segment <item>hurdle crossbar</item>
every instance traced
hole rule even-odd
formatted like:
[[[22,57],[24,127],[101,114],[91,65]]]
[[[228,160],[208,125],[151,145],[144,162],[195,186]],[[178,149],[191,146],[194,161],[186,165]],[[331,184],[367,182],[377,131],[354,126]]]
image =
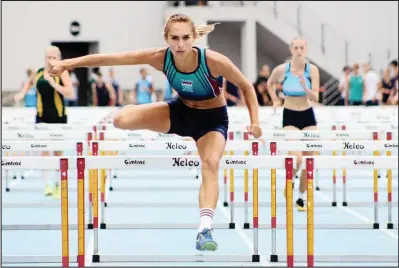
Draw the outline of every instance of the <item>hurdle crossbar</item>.
[[[92,144],[98,144],[98,151],[125,151],[142,152],[143,150],[148,151],[188,151],[197,151],[196,143],[193,141],[182,141],[178,140],[172,141],[112,141],[102,140],[100,141],[93,141]],[[239,151],[252,150],[252,143],[255,141],[244,141],[240,140],[238,141],[227,141],[225,149],[227,151]]]
[[[398,150],[398,141],[269,141],[269,146],[266,148],[270,148],[275,144],[277,151],[383,151]]]

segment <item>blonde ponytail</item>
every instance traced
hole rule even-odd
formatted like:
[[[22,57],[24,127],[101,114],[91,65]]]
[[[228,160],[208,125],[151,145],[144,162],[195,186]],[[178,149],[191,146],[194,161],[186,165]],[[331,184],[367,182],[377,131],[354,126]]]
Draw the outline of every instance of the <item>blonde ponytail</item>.
[[[196,34],[197,36],[196,38],[198,39],[204,36],[205,36],[211,32],[215,29],[215,25],[216,25],[221,23],[216,23],[212,24],[202,24],[195,27]]]

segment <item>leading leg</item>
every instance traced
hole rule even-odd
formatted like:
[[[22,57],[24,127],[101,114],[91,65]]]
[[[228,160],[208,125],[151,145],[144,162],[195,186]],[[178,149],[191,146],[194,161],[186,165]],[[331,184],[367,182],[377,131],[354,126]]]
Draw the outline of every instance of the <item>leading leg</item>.
[[[159,103],[154,103],[138,105],[128,105],[124,107],[114,116],[113,121],[114,127],[125,130],[142,130],[144,129],[156,132],[167,133],[170,128],[170,114],[169,105],[165,102],[157,102]]]

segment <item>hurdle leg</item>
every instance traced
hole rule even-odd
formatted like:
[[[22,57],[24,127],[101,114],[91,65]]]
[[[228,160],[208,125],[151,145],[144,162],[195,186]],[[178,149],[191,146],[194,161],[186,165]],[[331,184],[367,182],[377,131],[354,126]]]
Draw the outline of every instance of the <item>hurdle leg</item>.
[[[10,191],[9,184],[9,174],[8,170],[5,170],[5,191],[8,192]]]
[[[317,168],[315,171],[315,179],[316,191],[320,191],[319,182],[319,178],[320,180],[319,175],[319,171]],[[318,156],[319,154],[319,152],[315,152],[315,155]]]
[[[89,186],[88,201],[89,199],[88,214],[88,229],[93,229],[93,182],[94,170],[89,170],[88,173],[89,173],[89,177],[88,182]]]
[[[248,220],[249,215],[248,210],[249,210],[248,205],[248,182],[248,169],[245,169],[244,172],[244,229],[248,229],[250,228],[249,219]],[[248,151],[245,151],[244,155],[248,156]]]
[[[271,251],[270,262],[278,262],[278,257],[276,251],[276,224],[277,226],[276,219],[276,169],[271,169],[271,240],[272,238],[271,245]],[[292,186],[291,188],[291,194],[292,192]]]
[[[113,177],[113,171],[114,170],[111,169],[107,170],[107,177],[109,180],[109,190],[112,191],[113,191],[113,185],[112,187]]]
[[[342,206],[348,206],[347,199],[347,192],[346,181],[347,183],[346,176],[346,169],[343,169],[342,172],[343,192],[342,190],[343,198]],[[343,156],[346,156],[346,152],[342,152]]]
[[[258,193],[258,169],[254,169],[253,172],[253,230],[254,240],[252,262],[260,262],[259,248],[258,235],[258,225],[259,221],[258,216],[258,204],[259,200]]]
[[[387,173],[388,179],[387,177],[387,181],[388,187],[387,185],[388,191],[388,218],[387,229],[393,229],[392,216],[392,169],[388,169]]]
[[[62,267],[69,267],[69,209],[68,200],[69,202],[68,195],[68,159],[60,159],[60,166],[62,171],[61,173],[61,213],[62,245]]]
[[[230,169],[230,215],[231,213],[230,218],[229,228],[231,229],[235,229],[234,214],[234,201],[235,197],[234,190],[234,169]],[[234,154],[234,152],[230,151],[230,155],[233,156]]]
[[[336,194],[337,196],[336,189],[336,170],[334,167],[333,172],[333,197],[332,206],[335,207],[337,206],[337,201]],[[331,154],[334,156],[336,156],[336,152],[335,151]]]
[[[92,261],[95,263],[100,262],[99,250],[98,231],[98,189],[99,191],[98,184],[98,170],[96,169],[94,170],[93,171],[93,232],[94,238],[93,236],[94,241],[93,250],[93,257]]]
[[[374,218],[373,229],[379,229],[378,214],[378,178],[379,170],[375,169],[373,170],[374,192]],[[378,152],[374,152],[374,155],[378,155]]]
[[[314,267],[314,205],[313,180],[314,164],[313,159],[307,159],[306,163],[307,177],[307,267]]]
[[[10,174],[8,170],[6,170],[5,173],[5,188],[6,192],[9,192],[10,191],[9,184],[9,178]],[[9,153],[7,152],[5,152],[5,156],[8,157],[9,155]]]
[[[224,183],[223,187],[224,195],[224,200],[223,205],[224,207],[228,207],[227,196],[227,169],[224,169],[224,178],[223,176],[224,182],[222,183]],[[225,155],[227,155],[225,151],[224,154]]]
[[[77,159],[77,166],[78,167],[77,174],[77,185],[78,217],[78,254],[77,259],[78,263],[78,267],[85,267],[85,195],[84,190],[85,192],[84,184],[85,174],[84,169],[85,171],[85,164],[84,159]]]
[[[293,166],[292,159],[286,159],[286,190],[287,194],[286,201],[286,222],[287,242],[286,240],[287,246],[287,267],[293,267],[294,259],[294,247],[293,238],[294,240],[293,231],[293,192],[292,188],[293,170]]]
[[[106,180],[105,177],[106,171],[105,169],[101,169],[100,172],[101,179],[100,183],[101,203],[101,208],[100,212],[101,218],[100,229],[106,229],[105,216],[105,208],[107,205],[105,201],[105,184]]]

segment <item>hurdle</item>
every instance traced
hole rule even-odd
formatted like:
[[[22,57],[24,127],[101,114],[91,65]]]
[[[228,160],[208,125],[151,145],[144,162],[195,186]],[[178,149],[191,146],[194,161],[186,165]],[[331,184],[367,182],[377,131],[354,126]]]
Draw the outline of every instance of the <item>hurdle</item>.
[[[293,219],[292,202],[292,188],[287,187],[287,255],[279,255],[274,252],[270,255],[270,262],[279,262],[279,257],[286,262],[288,267],[294,267],[294,257],[299,262],[306,262],[308,267],[313,267],[315,262],[340,262],[344,261],[351,262],[398,262],[398,255],[326,255],[320,254],[316,255],[314,252],[314,213],[313,209],[314,205],[313,175],[316,169],[331,169],[332,166],[336,168],[347,169],[398,169],[398,156],[309,156],[303,157],[302,168],[306,170],[307,176],[307,255],[294,255],[293,250],[293,232],[294,226],[292,223]],[[287,184],[290,184],[291,177],[287,175]],[[271,242],[276,244],[276,241]]]
[[[82,158],[60,157],[50,157],[2,157],[2,168],[7,170],[24,169],[47,170],[60,170],[61,186],[61,224],[62,246],[62,252],[61,256],[28,256],[24,255],[20,256],[2,256],[2,264],[40,263],[62,263],[62,267],[69,267],[69,264],[77,262],[79,267],[84,267],[85,237],[85,219],[84,208],[85,204],[84,199],[84,173],[81,171],[84,170],[84,162]],[[70,242],[69,239],[69,230],[72,229],[69,223],[68,186],[69,186],[68,177],[68,173],[70,169],[77,170],[78,204],[78,225],[76,226],[78,231],[78,257],[71,257],[69,253]],[[14,230],[16,229],[5,228],[2,226],[4,230]]]
[[[258,224],[259,220],[258,211],[258,193],[257,189],[258,181],[258,168],[278,168],[288,170],[295,162],[292,158],[284,156],[257,156],[223,156],[220,162],[220,169],[224,168],[229,169],[233,168],[238,169],[254,169],[253,176],[253,221],[254,243],[253,255],[220,255],[216,256],[202,255],[183,256],[175,255],[118,255],[114,256],[110,255],[101,255],[101,261],[98,251],[98,231],[99,227],[95,204],[94,205],[94,249],[93,262],[129,262],[146,261],[150,262],[171,261],[177,262],[194,261],[212,261],[227,262],[225,261],[259,262],[260,258],[258,250]],[[134,156],[130,157],[114,156],[104,156],[100,157],[92,156],[77,159],[85,159],[85,169],[99,169],[116,168],[120,169],[161,168],[187,169],[191,167],[201,167],[201,159],[197,156]],[[93,194],[93,200],[96,200],[95,191]],[[149,143],[151,147],[155,143]],[[94,180],[99,179],[94,176]],[[192,227],[197,229],[197,226]]]
[[[278,150],[285,151],[321,151],[325,152],[330,151],[341,151],[345,152],[352,151],[356,151],[360,152],[365,151],[371,151],[376,152],[383,151],[398,150],[398,141],[346,141],[294,141],[274,141],[268,142],[271,154],[276,154]],[[343,205],[348,207],[347,196],[347,190],[345,186],[343,188]],[[336,197],[336,189],[334,180],[333,181],[333,201],[331,206],[337,206]],[[372,204],[361,202],[355,202],[350,205],[354,207],[363,206],[367,206]],[[378,181],[374,180],[374,185],[378,184]],[[378,171],[374,176],[374,177],[378,176]],[[335,171],[335,166],[331,168]],[[343,180],[344,184],[346,184],[346,180]]]
[[[30,142],[18,141],[11,141],[9,142],[4,142],[3,144],[7,149],[7,151],[22,151],[26,150],[39,151],[60,151],[76,147],[76,156],[82,156],[84,151],[88,147],[86,143],[78,141],[34,141]],[[3,224],[2,227],[3,230],[58,230],[62,229],[62,225],[56,224],[14,224],[11,225],[7,224]],[[2,202],[2,208],[18,208],[41,207],[59,207],[59,204],[49,204],[45,202],[39,203],[28,203],[20,202],[16,204],[14,203],[6,203]],[[21,164],[14,166],[13,170],[21,169],[25,169],[25,166]],[[27,162],[34,158],[35,159],[39,159],[39,157],[27,157]],[[62,173],[61,169],[52,169],[50,165],[48,170],[52,170],[59,171]],[[70,225],[71,229],[76,229],[78,226]],[[26,192],[20,189],[19,189],[14,192]],[[40,170],[46,170],[44,167],[42,168],[37,168]],[[43,157],[45,160],[51,157]],[[61,179],[61,188],[63,183]],[[77,189],[78,193],[80,190],[78,187]],[[7,167],[6,170],[10,170]],[[2,164],[3,167],[3,161]],[[78,181],[79,184],[79,178]]]
[[[141,153],[148,151],[159,151],[176,152],[180,153],[197,150],[196,145],[194,141],[108,141],[100,140],[100,141],[91,141],[93,155],[101,155],[101,159],[105,155],[100,152],[115,150],[113,151]],[[104,172],[101,172],[104,168],[100,169],[100,178],[101,182],[100,191],[101,206],[100,211],[102,221],[100,227],[102,229],[128,229],[142,228],[143,224],[105,224],[105,207],[133,207],[139,204],[125,202],[123,203],[105,203],[105,186]],[[250,141],[245,141],[229,140],[226,144],[225,151],[252,151],[252,155],[258,155],[258,142]],[[234,213],[234,204],[230,208],[230,222],[227,227],[226,224],[216,224],[214,228],[226,228],[235,229]],[[230,168],[231,180],[230,199],[234,201],[234,170]],[[240,204],[245,208],[246,215],[248,215],[248,179],[246,181],[245,202]],[[177,225],[170,224],[169,227],[180,228],[196,228],[195,224]],[[170,202],[158,204],[161,206],[175,206],[180,207],[186,205],[179,203],[168,203]],[[145,224],[150,228],[158,228],[159,224]],[[249,226],[248,216],[245,217],[245,226]],[[93,199],[98,197],[95,190],[93,193]],[[244,171],[244,175],[248,177],[248,172],[246,168]],[[152,203],[151,205],[156,207],[159,205]],[[95,182],[92,189],[96,189]],[[96,210],[96,205],[93,205],[93,209]],[[192,168],[200,168],[197,166],[192,166]],[[94,175],[94,180],[97,180],[96,175]],[[190,206],[195,206],[195,204],[191,204]],[[143,206],[141,203],[139,206]]]
[[[18,131],[13,130],[11,131],[2,131],[2,138],[3,142],[2,151],[6,153],[15,152],[22,152],[33,151],[37,152],[42,151],[48,151],[67,150],[71,148],[76,148],[76,145],[69,143],[50,143],[54,141],[61,141],[70,140],[76,142],[85,141],[89,141],[93,139],[93,132],[88,131],[84,132],[80,132],[69,130],[64,130],[60,131],[54,130],[40,130],[26,131],[28,130]],[[10,191],[8,179],[8,171],[6,171],[5,180],[6,193]],[[86,150],[89,146],[84,146],[82,150]],[[85,152],[76,151],[77,154]],[[50,142],[48,146],[46,142]]]

